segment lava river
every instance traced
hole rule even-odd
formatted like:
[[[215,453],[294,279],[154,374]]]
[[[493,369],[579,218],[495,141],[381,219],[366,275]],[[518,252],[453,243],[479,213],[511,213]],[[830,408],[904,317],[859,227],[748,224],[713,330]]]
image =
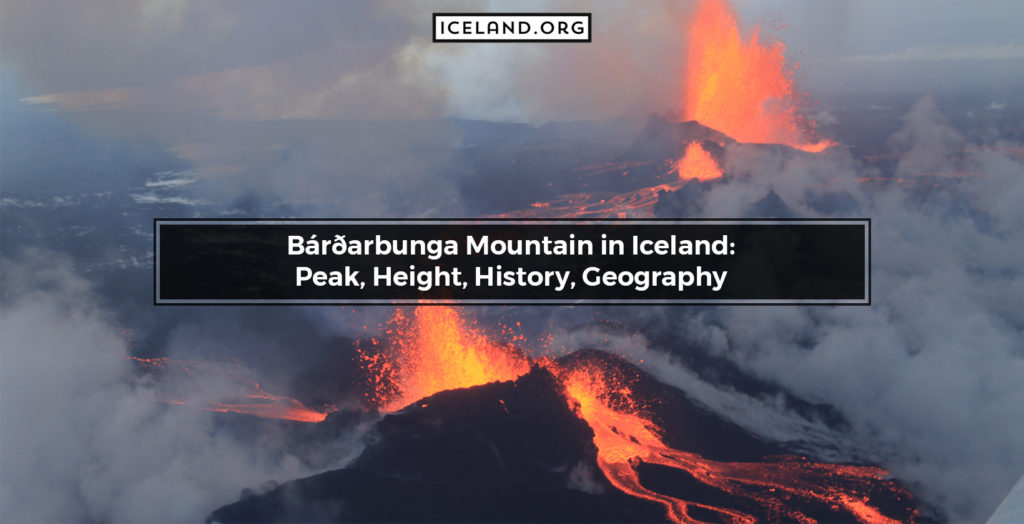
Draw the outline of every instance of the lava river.
[[[641,484],[637,468],[640,463],[655,464],[684,471],[694,479],[729,495],[746,506],[761,509],[758,513],[775,516],[775,520],[810,522],[815,521],[795,508],[810,503],[823,504],[834,509],[844,509],[860,521],[876,523],[896,522],[871,505],[870,494],[882,484],[895,491],[898,498],[910,502],[910,494],[885,478],[888,472],[874,467],[817,463],[795,456],[776,457],[766,462],[722,462],[704,458],[697,454],[671,448],[662,441],[661,430],[653,420],[644,416],[644,404],[636,399],[628,381],[597,365],[585,364],[566,369],[554,364],[553,370],[563,383],[569,403],[594,431],[594,442],[598,450],[598,465],[615,487],[631,495],[657,502],[665,506],[669,518],[676,522],[700,522],[704,520],[739,522],[755,522],[761,519],[752,514],[732,508],[685,500],[652,491]]]
[[[371,380],[369,399],[384,411],[395,411],[437,392],[514,379],[528,372],[532,363],[545,367],[562,383],[567,404],[593,430],[598,465],[611,484],[627,494],[662,504],[669,519],[678,523],[711,521],[756,522],[761,514],[774,516],[773,520],[811,522],[815,520],[795,508],[816,504],[852,515],[860,522],[895,522],[872,503],[872,494],[882,490],[904,507],[912,507],[912,496],[887,477],[887,472],[877,467],[819,463],[797,456],[770,457],[763,462],[726,462],[707,459],[701,455],[673,448],[663,442],[659,425],[644,410],[646,403],[635,398],[628,380],[593,362],[561,364],[547,358],[531,359],[513,345],[495,343],[452,307],[416,307],[409,318],[400,310],[387,328],[391,340],[364,351],[361,358]],[[699,482],[724,493],[740,504],[714,505],[655,492],[642,485],[638,468],[643,462],[680,470]]]
[[[660,192],[677,190],[689,180],[709,181],[721,177],[723,173],[717,162],[704,148],[700,142],[690,142],[679,160],[666,166],[668,171],[676,173],[678,177],[658,185],[611,195],[601,195],[583,192],[564,195],[551,201],[533,203],[530,208],[497,215],[502,218],[574,218],[598,216],[611,216],[621,218],[645,216],[653,216],[653,206],[658,202]],[[599,168],[606,169],[606,165]]]
[[[168,404],[183,405],[187,403],[183,398],[207,398],[196,403],[199,408],[222,413],[235,413],[270,418],[313,423],[323,421],[336,407],[328,405],[315,409],[307,407],[296,399],[266,392],[259,382],[248,377],[249,373],[239,365],[231,363],[204,361],[177,360],[164,357],[156,358],[128,357],[142,373],[159,377],[160,392],[157,400]],[[216,390],[201,394],[203,388]],[[214,383],[217,388],[209,388]]]

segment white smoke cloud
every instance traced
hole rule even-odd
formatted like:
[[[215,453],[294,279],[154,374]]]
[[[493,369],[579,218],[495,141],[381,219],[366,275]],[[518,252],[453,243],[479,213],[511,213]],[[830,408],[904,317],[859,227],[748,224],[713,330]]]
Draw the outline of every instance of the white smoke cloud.
[[[931,97],[925,96],[916,103],[904,118],[904,127],[890,138],[889,143],[900,159],[897,168],[897,174],[906,175],[942,173],[944,171],[964,171],[966,160],[960,157],[967,143],[964,137],[949,125]]]
[[[127,356],[126,340],[93,299],[89,283],[69,269],[67,261],[49,252],[34,251],[17,261],[3,261],[5,300],[0,318],[2,361],[0,368],[0,457],[0,521],[14,522],[125,521],[141,522],[198,521],[218,506],[237,498],[241,489],[270,479],[282,481],[311,473],[296,457],[280,453],[275,441],[245,444],[215,428],[211,411],[173,407],[158,401],[154,385],[134,379]]]
[[[727,150],[726,170],[734,177],[709,192],[703,205],[704,216],[739,216],[771,189],[802,216],[867,216],[873,219],[873,305],[869,307],[731,307],[705,311],[678,322],[679,336],[695,346],[733,361],[743,369],[807,399],[834,405],[848,418],[854,430],[847,436],[859,448],[874,450],[875,457],[897,477],[909,481],[924,500],[943,509],[953,520],[977,521],[987,517],[1024,468],[1024,302],[1024,221],[1020,204],[1024,199],[1024,164],[995,148],[977,148],[951,129],[930,98],[917,102],[890,143],[903,157],[897,169],[901,175],[960,172],[967,166],[976,171],[941,177],[921,176],[912,187],[894,183],[872,189],[856,181],[862,176],[878,176],[842,153],[778,156],[772,151],[739,147]],[[841,194],[851,208],[841,211],[820,205],[822,195]]]

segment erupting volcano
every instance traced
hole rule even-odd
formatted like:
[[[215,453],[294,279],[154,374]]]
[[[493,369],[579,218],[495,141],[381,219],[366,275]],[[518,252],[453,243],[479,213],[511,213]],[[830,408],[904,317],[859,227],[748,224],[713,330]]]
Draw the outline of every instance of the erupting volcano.
[[[890,514],[895,507],[900,519],[915,518],[911,495],[877,467],[819,463],[794,455],[765,456],[761,461],[738,462],[713,460],[694,452],[672,448],[662,440],[662,430],[648,408],[661,400],[656,398],[641,399],[635,390],[640,387],[639,370],[632,376],[600,359],[531,360],[514,346],[495,343],[461,317],[457,310],[446,307],[419,307],[409,320],[400,310],[388,329],[393,343],[376,353],[365,352],[361,357],[370,375],[371,399],[389,413],[441,392],[491,383],[513,381],[529,372],[532,364],[549,372],[557,381],[568,407],[590,427],[597,450],[596,463],[613,487],[635,497],[663,505],[669,519],[677,523],[713,521],[754,522],[767,519],[814,522],[818,516],[875,523],[898,522]],[[712,491],[719,495],[690,501],[685,495],[661,493],[646,486],[641,478],[641,465],[663,466],[701,486],[697,491]],[[507,410],[501,398],[501,408]]]
[[[698,405],[682,392],[660,383],[632,364],[602,351],[580,352],[560,358],[531,358],[515,345],[496,342],[452,307],[425,306],[397,312],[384,329],[386,337],[360,346],[358,359],[367,381],[366,403],[385,414],[378,427],[379,438],[351,467],[294,482],[263,497],[226,506],[213,514],[218,520],[285,519],[311,515],[308,508],[331,507],[331,520],[410,519],[410,514],[372,502],[381,493],[420,497],[415,518],[464,519],[565,520],[567,515],[543,507],[577,508],[571,519],[650,520],[652,507],[672,522],[853,521],[880,523],[917,520],[913,496],[877,466],[821,463],[765,441]],[[758,29],[744,39],[734,11],[724,0],[702,0],[690,24],[682,122],[652,121],[635,146],[618,161],[579,167],[577,180],[642,173],[636,180],[655,180],[642,188],[616,192],[570,194],[498,216],[515,217],[649,216],[661,193],[722,178],[724,149],[735,142],[778,144],[815,154],[832,144],[816,138],[812,123],[804,119],[782,42],[764,43]],[[523,443],[508,433],[526,431]],[[599,478],[581,481],[593,469]],[[537,437],[546,428],[554,433]]]
[[[675,135],[680,139],[671,145],[672,151],[663,151],[648,144],[637,144],[620,162],[623,177],[631,175],[629,167],[645,173],[646,186],[615,192],[581,192],[566,194],[552,200],[533,202],[530,208],[508,212],[498,216],[513,218],[588,217],[610,216],[621,217],[650,216],[661,192],[678,190],[685,182],[692,180],[703,182],[723,178],[722,150],[727,143],[780,145],[809,153],[820,153],[834,144],[816,137],[814,122],[804,117],[804,100],[794,83],[795,65],[789,66],[786,61],[784,44],[777,40],[767,41],[756,26],[744,39],[735,11],[725,0],[701,0],[688,25],[686,61],[681,73],[681,114],[683,122],[676,123],[676,129],[665,129],[664,125],[649,126],[639,140]],[[605,171],[607,166],[580,167],[585,176],[595,176]],[[663,162],[666,154],[679,160]],[[718,153],[709,152],[709,146],[718,148]]]
[[[793,71],[785,62],[785,46],[781,41],[763,42],[758,28],[746,40],[741,36],[735,11],[725,0],[702,0],[688,27],[689,37],[683,87],[684,106],[683,119],[694,120],[720,131],[741,142],[782,144],[810,152],[820,152],[832,144],[827,141],[815,141],[813,123],[801,117],[799,93],[794,90]]]

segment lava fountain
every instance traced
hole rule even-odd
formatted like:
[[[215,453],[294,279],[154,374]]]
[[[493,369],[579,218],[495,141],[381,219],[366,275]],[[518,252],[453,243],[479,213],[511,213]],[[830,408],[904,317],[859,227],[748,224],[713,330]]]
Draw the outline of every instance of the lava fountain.
[[[687,147],[683,157],[675,166],[681,180],[688,180],[695,179],[699,181],[705,181],[720,178],[723,174],[721,169],[713,157],[703,148],[699,142],[691,142]]]
[[[832,144],[827,141],[816,141],[812,123],[800,115],[800,96],[794,89],[794,68],[788,67],[785,60],[785,46],[781,41],[763,42],[758,28],[746,39],[741,35],[735,11],[725,0],[702,0],[688,26],[687,62],[684,71],[683,118],[693,120],[724,133],[741,142],[783,144],[809,152],[820,152]]]
[[[394,411],[420,399],[441,391],[465,388],[495,382],[513,380],[530,370],[530,360],[513,346],[497,344],[462,317],[456,309],[440,306],[416,307],[409,317],[399,308],[385,331],[389,336],[390,346],[377,351],[360,350],[359,357],[370,380],[369,401],[384,411]]]

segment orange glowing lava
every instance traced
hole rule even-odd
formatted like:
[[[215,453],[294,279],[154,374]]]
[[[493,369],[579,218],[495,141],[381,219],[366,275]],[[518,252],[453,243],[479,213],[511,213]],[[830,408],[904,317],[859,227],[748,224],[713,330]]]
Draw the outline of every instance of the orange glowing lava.
[[[682,183],[677,179],[668,182],[621,193],[607,192],[580,192],[561,195],[553,200],[534,202],[527,208],[494,215],[500,218],[544,218],[557,217],[561,218],[610,217],[627,218],[653,216],[653,208],[659,198],[659,192],[677,189]],[[620,172],[623,177],[629,175],[632,169],[640,167],[649,167],[658,163],[654,161],[621,161],[587,165],[572,169],[583,187],[588,186],[588,178],[610,172]],[[663,162],[663,168],[667,175],[675,166],[673,162]]]
[[[758,521],[768,514],[772,520],[815,521],[796,508],[808,506],[827,507],[863,522],[876,523],[895,522],[873,504],[872,495],[880,489],[893,493],[900,502],[911,503],[911,495],[887,478],[884,470],[875,467],[820,463],[796,456],[768,457],[765,462],[727,462],[708,459],[698,454],[674,449],[663,441],[660,428],[647,413],[651,402],[639,401],[633,390],[635,380],[600,362],[584,361],[564,365],[543,357],[534,361],[512,346],[495,343],[464,320],[454,308],[436,306],[415,308],[409,318],[400,309],[386,330],[393,343],[373,353],[363,352],[362,362],[371,377],[371,401],[386,411],[395,411],[437,392],[514,379],[528,372],[532,363],[545,367],[563,384],[567,404],[593,430],[598,466],[613,486],[630,495],[663,505],[670,520],[680,523],[713,520],[745,523]],[[640,483],[639,464],[655,464],[677,470],[739,502],[728,507],[678,498],[651,490]]]
[[[208,397],[198,408],[217,412],[234,413],[302,422],[321,422],[334,410],[335,406],[324,406],[321,410],[309,409],[296,399],[265,392],[259,382],[246,377],[247,373],[236,365],[214,362],[175,360],[164,357],[157,358],[127,357],[145,372],[162,375],[161,386],[167,390],[173,383],[176,391],[162,391],[159,401],[170,404],[184,405],[182,389],[194,393],[200,385],[218,384],[218,390],[214,393],[199,396]]]
[[[759,516],[735,507],[755,507],[761,515],[772,515],[777,520],[813,522],[812,518],[799,512],[794,502],[819,504],[848,513],[861,522],[880,523],[897,522],[872,505],[869,494],[881,484],[896,492],[901,499],[910,501],[910,495],[892,482],[884,479],[886,471],[873,467],[818,463],[794,456],[779,457],[771,461],[758,463],[724,462],[707,459],[697,454],[673,449],[662,441],[660,428],[644,414],[644,406],[635,399],[628,381],[590,362],[564,368],[549,361],[544,365],[562,380],[570,406],[594,430],[594,442],[598,450],[598,465],[612,484],[625,493],[664,505],[670,519],[678,523],[703,521],[707,518],[729,522],[751,523],[760,520]],[[732,508],[680,499],[650,490],[641,484],[637,468],[640,463],[657,464],[686,472],[696,480],[730,495],[732,499],[744,501]],[[696,509],[702,517],[693,516]]]
[[[653,216],[653,209],[659,198],[659,192],[677,189],[682,184],[676,183],[667,183],[618,194],[575,193],[562,196],[552,201],[532,203],[530,208],[504,213],[496,216],[503,218],[544,218],[553,217],[568,218],[601,217],[609,216],[621,218],[642,217]]]
[[[671,165],[671,169],[678,174],[678,178],[662,184],[617,194],[583,193],[568,194],[551,201],[531,203],[530,208],[505,213],[497,216],[504,218],[537,218],[554,217],[567,218],[604,217],[608,216],[622,218],[653,216],[653,210],[661,191],[674,191],[690,180],[707,181],[722,177],[723,173],[717,162],[703,147],[699,142],[690,142],[680,160]]]
[[[701,181],[711,180],[721,177],[723,173],[715,159],[697,142],[691,142],[687,147],[683,157],[677,164],[677,169],[680,179],[685,180],[695,179]]]
[[[400,308],[386,330],[391,339],[391,347],[376,353],[361,352],[361,359],[370,377],[370,401],[384,411],[395,411],[411,403],[441,391],[465,388],[494,382],[514,380],[529,371],[530,365],[528,358],[512,346],[497,344],[461,317],[456,309],[440,306],[416,307],[410,319]]]
[[[809,152],[820,152],[832,144],[827,141],[815,141],[812,123],[801,117],[799,96],[794,90],[793,80],[794,68],[786,67],[785,46],[781,41],[763,42],[758,28],[746,40],[741,36],[735,11],[725,0],[702,0],[689,26],[689,39],[684,84],[684,119],[697,121],[742,142],[783,144]]]

